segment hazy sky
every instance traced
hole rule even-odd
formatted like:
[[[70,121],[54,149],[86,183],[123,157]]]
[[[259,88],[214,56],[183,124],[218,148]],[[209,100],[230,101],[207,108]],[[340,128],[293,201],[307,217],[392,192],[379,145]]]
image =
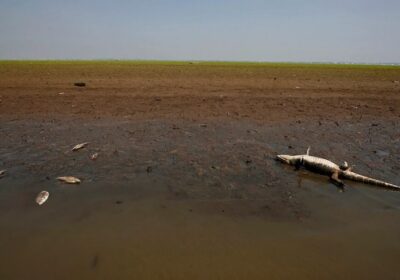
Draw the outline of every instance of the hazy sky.
[[[169,0],[147,0],[139,1],[117,0],[0,0],[0,59],[108,59],[216,60],[281,61],[319,61],[378,62],[400,62],[400,0],[296,0]]]

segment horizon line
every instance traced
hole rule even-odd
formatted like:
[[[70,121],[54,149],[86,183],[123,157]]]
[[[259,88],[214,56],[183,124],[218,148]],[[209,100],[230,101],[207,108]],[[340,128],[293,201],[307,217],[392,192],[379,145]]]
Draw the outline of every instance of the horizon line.
[[[325,64],[334,65],[363,65],[367,66],[369,65],[374,66],[372,65],[393,66],[400,66],[400,62],[367,62],[325,61],[267,61],[259,60],[261,61],[253,60],[210,60],[184,59],[180,60],[160,59],[144,59],[126,58],[92,58],[94,59],[86,58],[65,58],[57,59],[59,58],[37,59],[24,58],[10,59],[4,59],[0,58],[0,62],[49,62],[53,61],[66,62],[99,62],[103,61],[116,62],[161,62],[168,63],[166,62],[177,63],[238,63],[261,64],[312,64],[321,65]]]

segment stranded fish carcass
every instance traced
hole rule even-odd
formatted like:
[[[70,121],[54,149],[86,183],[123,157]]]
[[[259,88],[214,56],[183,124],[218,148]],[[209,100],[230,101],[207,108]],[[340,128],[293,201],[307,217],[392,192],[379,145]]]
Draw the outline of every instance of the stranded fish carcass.
[[[76,151],[81,149],[85,147],[90,143],[88,142],[83,142],[85,143],[77,144],[77,145],[73,147],[72,151]]]
[[[70,176],[60,176],[62,177],[57,177],[57,180],[61,181],[65,183],[72,184],[77,184],[81,183],[81,180],[78,178]]]
[[[40,205],[44,204],[47,200],[49,196],[49,192],[45,191],[41,191],[37,196],[36,198],[36,202],[39,206]]]

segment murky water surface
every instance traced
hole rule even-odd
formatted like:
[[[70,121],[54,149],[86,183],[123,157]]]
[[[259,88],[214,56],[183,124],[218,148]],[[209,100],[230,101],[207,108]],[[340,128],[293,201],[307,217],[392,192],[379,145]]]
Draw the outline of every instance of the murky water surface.
[[[303,154],[309,145],[313,154],[339,162],[346,160],[360,173],[399,184],[400,163],[400,130],[397,123],[388,121],[373,124],[360,122],[343,124],[325,123],[264,125],[247,121],[200,123],[153,120],[145,122],[119,121],[90,121],[59,120],[50,122],[5,121],[0,124],[0,169],[8,169],[8,175],[0,180],[0,279],[302,279],[399,279],[400,241],[400,193],[349,182],[343,194],[324,177],[282,165],[273,159],[277,153]],[[66,185],[55,181],[56,176],[75,175],[83,180],[82,185]],[[50,191],[49,199],[42,207],[35,204],[36,194],[43,190]],[[88,148],[71,153],[73,145],[90,141]],[[100,154],[95,162],[88,158],[95,152]]]

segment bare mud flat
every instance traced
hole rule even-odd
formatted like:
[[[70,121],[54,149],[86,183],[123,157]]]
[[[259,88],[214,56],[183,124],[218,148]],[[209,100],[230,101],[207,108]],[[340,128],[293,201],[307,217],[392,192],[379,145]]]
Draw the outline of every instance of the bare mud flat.
[[[400,255],[400,193],[348,181],[342,193],[324,177],[283,165],[273,159],[277,153],[299,154],[311,146],[311,153],[340,163],[345,159],[359,173],[400,185],[400,86],[394,82],[400,78],[400,69],[395,67],[353,67],[343,66],[192,64],[176,63],[166,64],[86,62],[29,63],[1,62],[0,70],[0,170],[7,169],[7,174],[0,182],[0,279],[331,279],[344,278],[367,279],[396,279],[400,277],[397,265]],[[67,185],[57,181],[56,176],[74,175],[83,181],[78,185]],[[48,201],[40,207],[35,202],[35,197],[42,189],[51,193]],[[72,153],[72,146],[84,142],[91,142],[83,149]],[[77,88],[72,85],[78,81],[86,82],[87,87]],[[95,153],[99,153],[96,161],[89,158]]]

